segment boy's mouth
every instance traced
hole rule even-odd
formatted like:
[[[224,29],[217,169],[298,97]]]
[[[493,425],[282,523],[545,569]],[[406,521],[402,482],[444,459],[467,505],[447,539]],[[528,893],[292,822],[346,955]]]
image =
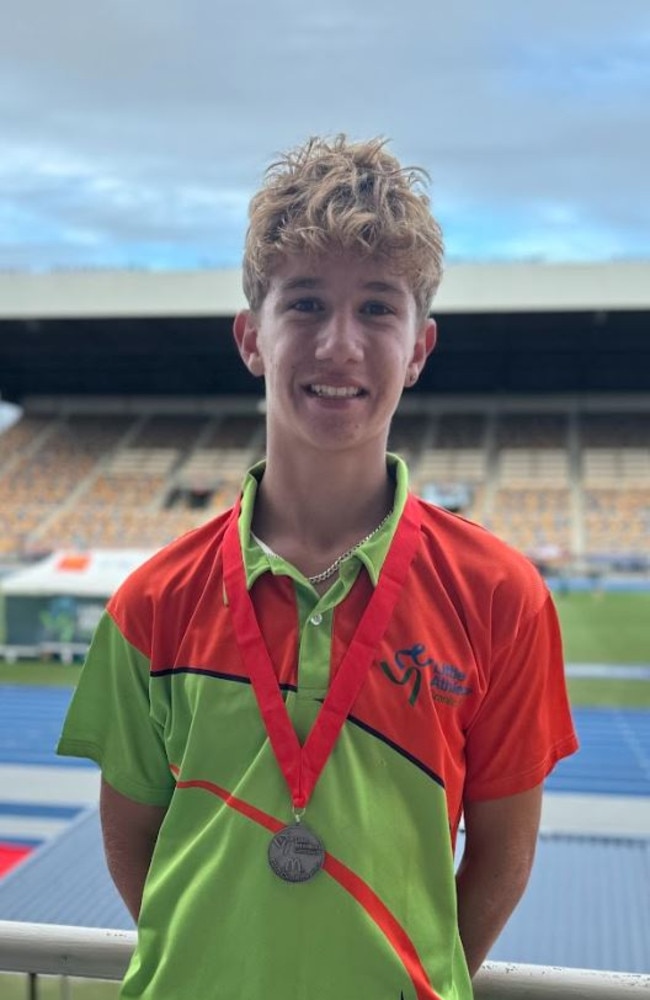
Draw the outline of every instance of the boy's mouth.
[[[336,386],[325,384],[316,383],[307,385],[307,391],[312,395],[322,398],[340,399],[351,398],[355,398],[366,394],[364,390],[358,386]]]

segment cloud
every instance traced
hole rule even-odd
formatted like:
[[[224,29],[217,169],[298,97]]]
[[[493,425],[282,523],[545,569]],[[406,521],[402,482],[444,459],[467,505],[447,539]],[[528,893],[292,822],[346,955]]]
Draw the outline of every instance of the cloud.
[[[631,0],[612,5],[583,0],[441,2],[437,0],[358,0],[354,5],[338,0],[311,7],[300,0],[246,0],[228,5],[196,0],[93,5],[81,0],[13,0],[0,13],[0,267],[105,266],[225,266],[239,263],[249,197],[274,153],[317,132],[389,135],[404,162],[423,164],[433,176],[433,201],[444,221],[451,257],[529,255],[560,260],[649,255],[650,207],[650,6]]]

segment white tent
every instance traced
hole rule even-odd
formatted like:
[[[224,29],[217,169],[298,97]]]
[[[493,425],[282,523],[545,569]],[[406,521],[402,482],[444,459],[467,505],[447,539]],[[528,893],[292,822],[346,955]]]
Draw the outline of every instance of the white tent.
[[[121,550],[57,551],[41,561],[0,579],[0,591],[4,615],[4,646],[0,648],[0,654],[10,658],[21,656],[57,655],[65,659],[83,655],[109,598],[129,574],[153,554],[152,550]]]
[[[153,554],[152,550],[127,549],[123,550],[93,550],[84,552],[68,551],[56,551],[38,563],[21,569],[0,580],[0,589],[5,596],[43,596],[66,595],[108,598],[131,572]]]

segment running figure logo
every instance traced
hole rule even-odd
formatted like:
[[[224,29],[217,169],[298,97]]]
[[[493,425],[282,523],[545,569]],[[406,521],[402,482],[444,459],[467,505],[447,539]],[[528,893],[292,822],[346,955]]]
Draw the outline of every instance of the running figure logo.
[[[416,643],[412,646],[395,651],[393,666],[384,660],[380,661],[380,667],[385,676],[393,683],[399,686],[408,686],[409,692],[408,703],[413,707],[418,700],[423,682],[430,688],[434,699],[452,705],[457,704],[458,699],[472,694],[472,688],[467,683],[467,674],[452,663],[440,662],[428,655],[424,643]]]

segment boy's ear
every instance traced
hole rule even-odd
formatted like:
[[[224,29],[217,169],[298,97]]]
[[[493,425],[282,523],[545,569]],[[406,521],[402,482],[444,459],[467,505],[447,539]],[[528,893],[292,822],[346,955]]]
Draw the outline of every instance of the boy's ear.
[[[420,329],[417,338],[412,361],[418,366],[418,374],[422,370],[429,355],[435,349],[437,338],[437,326],[435,320],[429,318]]]
[[[242,360],[252,375],[259,377],[264,376],[264,363],[258,347],[258,332],[256,318],[252,310],[242,310],[236,314],[233,324],[233,334]]]

